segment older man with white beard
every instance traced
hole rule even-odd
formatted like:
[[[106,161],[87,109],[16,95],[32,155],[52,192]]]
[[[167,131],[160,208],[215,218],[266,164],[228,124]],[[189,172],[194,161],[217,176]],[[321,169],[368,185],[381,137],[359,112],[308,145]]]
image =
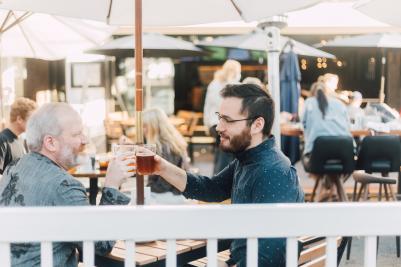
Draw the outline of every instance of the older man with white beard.
[[[78,113],[65,103],[53,103],[45,105],[35,112],[28,121],[27,130],[27,143],[31,152],[25,155],[19,160],[14,162],[8,166],[0,183],[0,206],[80,206],[89,205],[85,189],[81,183],[73,178],[66,170],[77,165],[77,156],[83,149],[87,141],[86,137],[83,133],[82,121]],[[130,155],[122,155],[121,158],[116,158],[110,162],[107,172],[100,205],[127,205],[130,199],[117,190],[125,179],[132,176],[132,167],[128,166],[135,161]],[[25,243],[11,245],[12,261],[12,266],[40,266],[40,244],[35,243]],[[54,266],[77,266],[77,250],[82,244],[78,242],[71,243],[53,243],[53,260]],[[107,254],[112,248],[115,242],[104,241],[95,243],[96,253],[102,255]]]

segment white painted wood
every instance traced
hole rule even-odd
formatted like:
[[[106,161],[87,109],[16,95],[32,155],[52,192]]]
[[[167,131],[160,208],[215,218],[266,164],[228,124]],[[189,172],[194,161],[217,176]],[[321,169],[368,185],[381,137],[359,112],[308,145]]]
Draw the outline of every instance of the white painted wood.
[[[376,267],[376,257],[377,241],[377,237],[375,236],[367,236],[366,238],[365,236],[364,251],[364,266],[367,267]]]
[[[208,267],[217,267],[217,239],[208,239],[207,242],[207,249]]]
[[[376,265],[376,236],[392,236],[401,235],[401,203],[395,202],[389,203],[348,203],[282,204],[190,206],[151,206],[65,207],[11,208],[0,208],[0,252],[2,256],[8,254],[7,243],[18,242],[43,242],[43,250],[50,257],[44,256],[44,264],[51,266],[51,242],[90,240],[168,240],[168,254],[167,263],[169,267],[177,265],[175,239],[204,239],[249,238],[248,243],[249,255],[257,253],[256,238],[279,237],[289,237],[289,255],[294,254],[294,237],[306,235],[311,236],[361,236],[366,237],[365,264],[370,267]],[[93,245],[87,244],[92,252],[83,254],[90,266],[93,262]],[[6,256],[0,258],[1,262],[0,266],[8,266]],[[381,220],[371,220],[372,213]],[[211,217],[214,222],[212,228],[208,223]],[[335,242],[329,244],[332,248],[336,247]],[[166,229],[166,218],[168,218],[168,229]],[[209,252],[215,245],[211,243]],[[334,254],[327,257],[335,258]],[[251,256],[248,261],[254,261]]]
[[[47,242],[43,241],[45,242],[41,242],[41,267],[53,267],[53,259],[52,244],[51,242]]]
[[[135,261],[135,241],[131,240],[126,240],[128,241],[125,241],[126,254],[125,259],[125,267],[134,267],[136,266]]]
[[[176,261],[176,240],[172,239],[168,239],[170,240],[167,240],[167,252],[166,267],[175,267],[177,266]]]
[[[11,266],[10,249],[10,244],[5,242],[1,242],[0,245],[0,266],[4,266],[7,267]]]
[[[85,267],[93,267],[94,265],[94,256],[95,252],[94,247],[94,242],[92,241],[84,241],[83,244],[83,261],[85,265]]]
[[[247,266],[252,267],[257,267],[258,265],[258,239],[256,238],[248,238],[247,241]]]
[[[296,238],[287,238],[286,249],[286,267],[297,267],[298,265],[298,239]]]
[[[326,240],[327,245],[326,246],[326,267],[337,267],[337,238],[335,237],[327,237]]]
[[[5,208],[0,209],[0,241],[29,242],[38,242],[48,240],[74,241],[79,240],[130,240],[183,239],[188,238],[199,239],[220,238],[277,237],[300,236],[304,235],[325,236],[370,236],[401,235],[401,203],[362,203],[277,204],[208,206],[204,205],[184,207],[172,206],[81,207]],[[100,221],[104,225],[109,225],[108,230],[94,230],[94,225],[98,225]],[[209,227],[206,222],[211,218],[218,222]],[[167,231],[163,225],[168,217],[169,227]],[[382,220],[371,220],[371,213]],[[27,227],[26,221],[30,222],[35,228]],[[78,217],[80,224],[75,223]],[[293,226],[297,221],[297,227]]]

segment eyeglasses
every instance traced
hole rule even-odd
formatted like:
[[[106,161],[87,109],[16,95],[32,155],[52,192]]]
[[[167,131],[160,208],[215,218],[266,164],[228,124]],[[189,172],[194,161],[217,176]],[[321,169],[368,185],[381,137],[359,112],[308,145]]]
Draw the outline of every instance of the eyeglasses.
[[[235,119],[237,120],[228,119],[227,117],[223,116],[218,112],[215,113],[218,118],[219,122],[221,122],[225,125],[232,124],[236,122],[241,121],[254,120],[259,117],[246,118],[244,119]]]

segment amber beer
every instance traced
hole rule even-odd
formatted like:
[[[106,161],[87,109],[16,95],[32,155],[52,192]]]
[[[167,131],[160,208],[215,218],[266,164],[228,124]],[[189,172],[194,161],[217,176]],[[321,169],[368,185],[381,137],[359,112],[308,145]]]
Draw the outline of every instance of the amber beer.
[[[155,172],[155,163],[154,159],[155,153],[155,145],[151,144],[146,144],[140,146],[144,149],[138,149],[136,152],[136,158],[137,172],[141,175],[149,175]]]

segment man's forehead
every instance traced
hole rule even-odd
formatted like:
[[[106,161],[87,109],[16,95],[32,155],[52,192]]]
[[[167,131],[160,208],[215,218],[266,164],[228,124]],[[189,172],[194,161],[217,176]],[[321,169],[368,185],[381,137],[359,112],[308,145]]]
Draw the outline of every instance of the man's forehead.
[[[61,126],[62,126],[64,131],[71,132],[73,132],[79,130],[83,128],[82,120],[79,115],[74,112],[69,112],[60,116],[60,120]]]
[[[242,108],[242,100],[241,98],[233,97],[226,97],[228,98],[223,98],[220,108],[220,114],[226,116],[233,117],[244,114],[241,112]]]

